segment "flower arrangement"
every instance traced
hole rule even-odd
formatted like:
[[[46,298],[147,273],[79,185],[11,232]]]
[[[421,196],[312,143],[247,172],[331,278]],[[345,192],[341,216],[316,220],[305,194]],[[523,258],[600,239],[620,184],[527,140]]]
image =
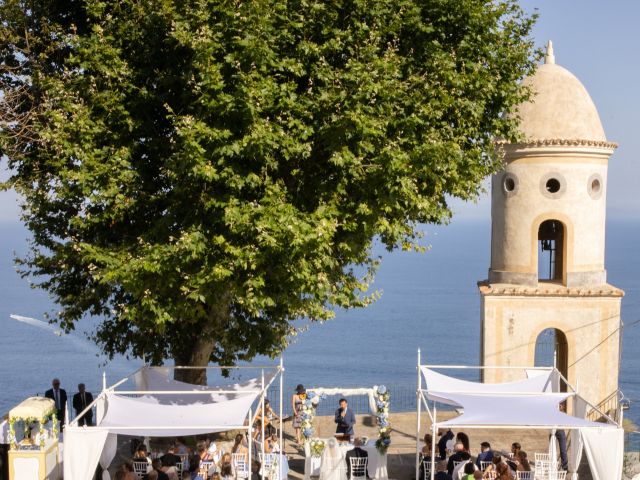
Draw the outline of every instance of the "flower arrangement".
[[[385,454],[391,442],[391,426],[389,420],[389,393],[387,389],[383,384],[374,388],[374,394],[376,402],[376,415],[379,429],[378,432],[378,438],[376,441],[376,447],[380,454]]]
[[[9,426],[8,439],[10,444],[10,448],[14,450],[17,448],[17,442],[15,432],[15,423],[16,419],[14,418],[9,418]]]
[[[321,396],[312,391],[306,393],[306,398],[302,405],[301,418],[301,427],[305,442],[309,442],[315,433],[315,429],[313,423],[315,416],[317,407],[321,399],[324,399],[324,395]]]
[[[310,441],[310,448],[311,456],[316,457],[320,457],[325,448],[326,444],[325,441],[322,440],[318,438],[315,438]]]

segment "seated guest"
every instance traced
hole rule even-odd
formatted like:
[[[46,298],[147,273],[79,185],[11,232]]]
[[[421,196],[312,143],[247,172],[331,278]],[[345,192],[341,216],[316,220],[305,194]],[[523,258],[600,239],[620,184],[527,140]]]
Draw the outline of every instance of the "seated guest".
[[[231,460],[231,456],[229,453],[225,453],[221,458],[219,471],[221,480],[235,480],[235,475],[233,471],[233,468]]]
[[[278,442],[278,439],[275,433],[274,433],[269,436],[266,439],[264,443],[265,453],[278,453],[280,450]]]
[[[231,453],[244,453],[245,455],[248,453],[248,449],[245,443],[244,439],[245,439],[244,435],[239,433],[235,437],[234,444],[231,450]]]
[[[420,472],[419,474],[421,479],[424,478],[424,466],[426,462],[430,464],[433,444],[433,438],[431,434],[425,434],[424,439],[424,445],[421,451],[420,456]]]
[[[169,473],[165,472],[165,468],[168,468],[163,466],[163,462],[159,459],[154,459],[152,463],[152,471],[155,471],[157,476],[157,480],[174,480],[177,476],[177,472],[173,471],[174,478],[171,477]]]
[[[511,450],[512,458],[515,458],[520,450],[521,450],[521,446],[518,442],[514,442],[513,444],[512,442]]]
[[[467,462],[461,463],[454,467],[453,471],[452,476],[454,480],[460,480],[464,479],[466,480],[465,476],[466,474],[465,469],[470,463],[472,466],[472,473],[475,472],[476,468],[475,464],[473,462],[470,458]]]
[[[253,462],[252,460],[251,471],[251,480],[261,480],[260,469],[261,471],[261,464],[259,461],[255,460]]]
[[[351,465],[350,458],[357,458],[368,457],[368,453],[362,449],[362,440],[358,437],[354,439],[354,448],[346,452],[345,457],[346,462],[347,466],[347,478],[351,478]]]
[[[181,462],[181,458],[175,454],[175,449],[172,445],[167,449],[167,453],[160,457],[161,462],[163,467],[173,467],[177,464]]]
[[[516,467],[517,467],[516,471],[531,471],[531,467],[528,461],[527,454],[524,450],[519,450],[517,455],[515,459]]]
[[[493,458],[493,452],[489,443],[485,441],[480,444],[481,450],[477,458],[476,463],[477,467],[482,470],[481,462],[491,462]]]
[[[120,470],[125,474],[122,476],[123,480],[138,480],[138,478],[134,471],[133,466],[131,463],[125,462],[127,463],[122,464],[120,468]]]
[[[452,480],[452,476],[448,474],[447,469],[447,464],[446,460],[443,460],[439,461],[436,467],[436,472],[434,478],[434,480]]]
[[[189,475],[187,478],[191,480],[196,480],[198,476],[200,460],[200,457],[197,453],[189,457],[189,466],[188,471]],[[182,479],[184,480],[184,474]]]
[[[470,452],[470,445],[469,438],[467,434],[463,432],[458,432],[456,435],[456,442],[458,443],[462,443],[466,452]]]
[[[470,453],[464,450],[464,445],[459,442],[454,445],[454,453],[449,458],[447,465],[447,470],[450,475],[454,474],[453,473],[454,467],[454,462],[461,462],[469,460],[471,457]]]
[[[463,480],[473,480],[475,479],[475,475],[476,468],[473,462],[470,461],[464,464],[463,473],[461,476],[458,476]]]
[[[447,455],[448,446],[449,442],[453,440],[454,436],[453,432],[449,428],[446,432],[442,429],[438,430],[439,439],[437,445],[440,460],[445,460]]]
[[[517,458],[521,449],[521,445],[517,442],[514,442],[511,447],[511,456],[508,458],[504,459],[507,464],[511,470],[515,472],[517,469]]]
[[[196,448],[197,454],[199,458],[200,461],[213,461],[213,459],[207,447],[206,441],[202,440],[197,442]]]
[[[207,443],[207,449],[210,456],[214,463],[218,464],[222,453],[218,448],[216,444],[211,438],[207,437],[206,441]]]
[[[222,454],[217,464],[220,468],[224,463],[232,463],[232,457],[230,453],[226,453]]]
[[[152,469],[151,463],[151,459],[147,456],[146,448],[144,444],[140,444],[137,448],[132,458],[132,462],[137,462],[135,463],[143,462],[147,462],[147,473]]]
[[[186,444],[186,441],[184,437],[177,437],[175,440],[174,446],[175,452],[177,455],[189,455],[191,452],[189,448]]]
[[[512,480],[516,477],[511,473],[511,471],[506,463],[501,463],[497,465],[497,475],[496,480]]]

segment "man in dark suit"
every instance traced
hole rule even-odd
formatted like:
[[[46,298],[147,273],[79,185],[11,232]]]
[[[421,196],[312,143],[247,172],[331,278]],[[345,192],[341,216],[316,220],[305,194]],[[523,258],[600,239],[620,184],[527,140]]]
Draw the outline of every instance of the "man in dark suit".
[[[354,433],[353,427],[356,422],[355,414],[352,410],[348,408],[348,404],[346,399],[342,398],[339,402],[340,407],[335,412],[336,434],[347,435],[353,435]]]
[[[351,479],[351,458],[368,458],[368,454],[365,450],[361,448],[362,444],[362,440],[359,438],[354,438],[354,449],[347,451],[345,455],[345,459],[347,464],[347,479]],[[369,478],[368,472],[365,471],[367,478]]]
[[[64,425],[66,408],[67,399],[67,395],[65,390],[60,388],[60,380],[56,378],[52,382],[52,389],[47,390],[45,393],[45,397],[48,398],[53,399],[55,403],[56,413],[57,418],[60,422],[61,426]]]
[[[73,397],[72,404],[77,416],[88,406],[93,402],[93,398],[91,392],[86,392],[85,385],[82,383],[78,385],[78,392]],[[84,415],[78,419],[78,426],[92,426],[93,413],[91,409]]]
[[[440,437],[437,445],[439,454],[439,458],[442,460],[446,459],[447,453],[447,443],[454,439],[454,433],[449,428],[446,432],[441,429],[437,432]]]

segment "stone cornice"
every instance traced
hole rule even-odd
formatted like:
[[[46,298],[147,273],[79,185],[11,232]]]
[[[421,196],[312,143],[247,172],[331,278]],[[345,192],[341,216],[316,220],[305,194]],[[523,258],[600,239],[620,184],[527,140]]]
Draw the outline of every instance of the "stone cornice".
[[[507,284],[491,284],[486,280],[477,282],[481,294],[488,296],[532,296],[555,297],[624,297],[624,291],[608,284],[596,286],[575,287],[569,288],[555,284],[548,284],[542,283],[535,287],[530,286]]]
[[[599,148],[615,150],[618,146],[618,144],[614,142],[596,140],[576,139],[531,139],[523,142],[513,143],[503,140],[497,141],[496,143],[501,146],[509,146],[513,148],[527,148],[546,147],[559,146],[576,147]]]

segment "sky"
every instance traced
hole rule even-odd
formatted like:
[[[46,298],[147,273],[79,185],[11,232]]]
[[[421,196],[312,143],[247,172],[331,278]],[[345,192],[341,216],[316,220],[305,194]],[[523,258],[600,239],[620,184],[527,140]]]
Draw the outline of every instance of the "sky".
[[[640,90],[637,85],[640,74],[639,50],[640,46],[640,29],[637,24],[640,17],[640,0],[521,0],[521,5],[529,12],[537,11],[539,18],[533,32],[536,47],[543,47],[549,39],[553,41],[556,63],[566,68],[579,78],[589,92],[599,112],[608,140],[616,142],[620,145],[609,162],[608,185],[608,217],[617,220],[626,219],[640,222],[640,196],[637,189],[640,179],[640,131],[638,119],[640,115]],[[485,194],[475,203],[451,202],[455,219],[490,219],[490,198]],[[16,193],[11,192],[0,192],[0,221],[18,221],[19,212]],[[5,163],[0,160],[0,180],[7,176]]]

